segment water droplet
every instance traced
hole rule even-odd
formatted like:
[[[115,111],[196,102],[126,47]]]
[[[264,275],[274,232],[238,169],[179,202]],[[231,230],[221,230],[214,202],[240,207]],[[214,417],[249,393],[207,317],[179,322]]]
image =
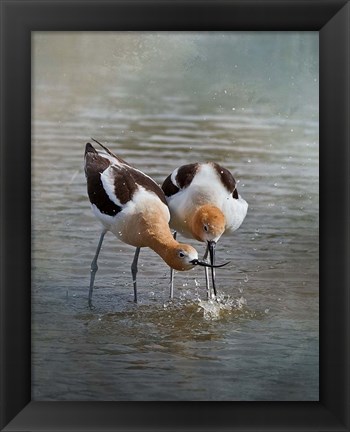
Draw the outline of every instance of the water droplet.
[[[246,300],[243,296],[241,297],[237,300],[237,306],[238,308],[242,308],[243,306],[247,304],[247,301]]]

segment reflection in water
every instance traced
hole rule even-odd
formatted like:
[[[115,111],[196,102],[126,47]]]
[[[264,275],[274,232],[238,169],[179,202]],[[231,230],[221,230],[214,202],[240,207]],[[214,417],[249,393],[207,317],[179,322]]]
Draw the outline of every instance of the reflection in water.
[[[318,400],[318,33],[61,33],[37,33],[33,36],[33,81],[32,200],[33,204],[32,363],[34,400]],[[231,170],[238,181],[238,190],[249,204],[248,214],[241,228],[231,236],[222,238],[217,248],[218,262],[230,261],[217,275],[220,303],[207,302],[203,271],[199,269],[175,275],[175,299],[169,303],[169,269],[152,250],[141,250],[139,265],[139,304],[134,306],[130,270],[134,249],[107,234],[101,253],[94,293],[94,311],[87,308],[90,265],[99,236],[99,227],[90,210],[82,166],[84,147],[91,136],[105,143],[116,153],[161,183],[178,165],[198,161],[216,161]],[[205,245],[192,241],[201,256]]]

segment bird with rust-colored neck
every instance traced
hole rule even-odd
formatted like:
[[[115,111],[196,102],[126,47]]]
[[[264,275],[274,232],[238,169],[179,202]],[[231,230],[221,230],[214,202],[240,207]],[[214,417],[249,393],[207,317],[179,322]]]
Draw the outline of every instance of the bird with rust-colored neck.
[[[87,190],[93,213],[102,225],[102,229],[99,242],[91,266],[91,272],[89,294],[89,306],[92,307],[92,295],[95,277],[98,268],[97,261],[105,234],[109,231],[126,244],[136,247],[136,251],[131,267],[134,291],[134,301],[137,302],[137,288],[136,279],[138,259],[141,247],[148,247],[155,251],[171,268],[182,271],[189,270],[197,265],[208,266],[206,262],[199,260],[197,251],[191,245],[178,243],[173,237],[168,224],[170,217],[169,211],[163,191],[155,181],[114,154],[106,147],[97,141],[93,140],[102,147],[103,151],[97,151],[90,143],[86,143],[85,154],[85,171],[87,183]]]
[[[203,259],[207,259],[209,253],[212,266],[212,284],[215,298],[216,296],[215,273],[214,267],[215,261],[215,247],[221,236],[233,232],[239,228],[246,216],[248,207],[247,202],[238,194],[236,182],[230,171],[214,162],[196,163],[184,165],[174,170],[165,180],[162,186],[171,213],[170,226],[175,230],[174,239],[177,231],[188,238],[193,238],[206,244],[206,251]],[[208,269],[206,269],[206,281],[208,297],[210,296]],[[173,284],[173,270],[171,276],[171,287]]]

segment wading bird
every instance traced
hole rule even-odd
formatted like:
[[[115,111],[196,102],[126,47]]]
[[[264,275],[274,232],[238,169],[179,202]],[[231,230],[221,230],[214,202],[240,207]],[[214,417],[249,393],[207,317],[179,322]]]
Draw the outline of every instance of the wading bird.
[[[97,141],[93,140],[102,147],[103,151],[97,151],[90,143],[86,143],[85,154],[85,171],[87,182],[87,190],[93,213],[102,224],[102,229],[96,252],[91,264],[91,272],[89,294],[89,306],[92,307],[92,296],[95,276],[98,269],[97,262],[105,234],[109,231],[126,244],[136,247],[134,258],[131,267],[134,291],[134,301],[137,302],[137,286],[136,281],[138,257],[142,247],[148,247],[155,251],[171,268],[182,271],[191,269],[197,265],[208,266],[206,262],[199,260],[197,251],[191,245],[178,243],[173,237],[168,224],[170,217],[169,211],[163,191],[150,177],[130,165],[122,159],[114,154],[106,147]]]
[[[210,258],[214,296],[216,297],[215,272],[214,266],[215,262],[215,246],[222,235],[233,232],[239,228],[246,216],[248,207],[247,202],[238,194],[236,182],[229,170],[212,161],[205,163],[195,163],[184,165],[174,170],[165,180],[162,186],[171,213],[170,226],[175,230],[174,237],[176,239],[176,232],[180,232],[183,236],[206,243],[206,250],[203,259],[206,260],[209,252]],[[207,267],[205,272],[208,298],[210,296],[208,270]],[[173,271],[171,271],[171,287],[173,284]]]

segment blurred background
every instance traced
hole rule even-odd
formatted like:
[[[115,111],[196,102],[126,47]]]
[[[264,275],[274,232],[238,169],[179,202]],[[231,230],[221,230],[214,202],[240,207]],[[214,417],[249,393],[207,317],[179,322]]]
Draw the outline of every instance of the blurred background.
[[[319,225],[318,32],[161,32],[32,32],[32,400],[284,400],[319,400],[318,390]],[[134,305],[130,268],[135,249],[107,234],[101,251],[93,299],[95,309],[89,310],[87,303],[90,268],[100,234],[100,223],[93,217],[87,196],[83,164],[84,146],[92,137],[100,141],[124,159],[161,183],[178,165],[198,161],[216,161],[230,170],[238,182],[238,190],[249,204],[248,215],[237,232],[221,239],[217,247],[217,261],[231,263],[216,273],[220,303],[207,302],[203,268],[175,274],[175,300],[169,301],[169,268],[152,250],[144,249],[140,253],[138,280],[139,303]],[[191,244],[204,255],[205,245],[193,240]]]

